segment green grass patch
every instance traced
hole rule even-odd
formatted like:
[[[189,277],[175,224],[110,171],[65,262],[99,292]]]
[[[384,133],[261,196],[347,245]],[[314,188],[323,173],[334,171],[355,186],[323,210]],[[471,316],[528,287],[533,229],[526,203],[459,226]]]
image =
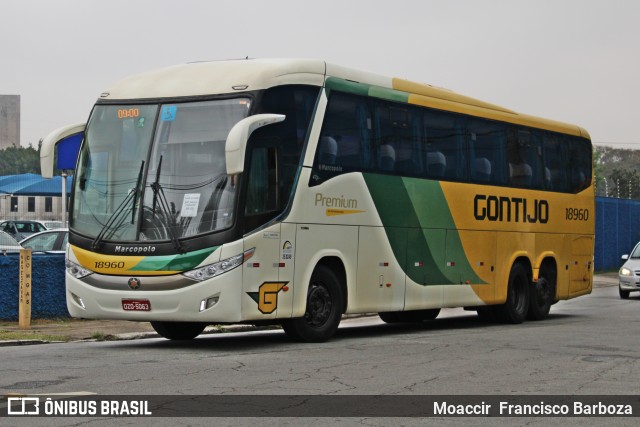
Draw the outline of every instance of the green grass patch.
[[[94,339],[97,341],[114,341],[119,339],[114,335],[110,334],[104,334],[106,333],[100,331],[96,331],[91,335],[90,339]]]

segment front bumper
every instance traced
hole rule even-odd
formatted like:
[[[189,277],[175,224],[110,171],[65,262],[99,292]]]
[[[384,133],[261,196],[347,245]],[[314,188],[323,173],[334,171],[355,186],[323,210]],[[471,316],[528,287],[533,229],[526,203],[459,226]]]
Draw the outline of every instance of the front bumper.
[[[100,286],[94,276],[92,284],[85,283],[90,280],[76,279],[67,273],[66,283],[67,308],[72,317],[92,319],[106,319],[140,321],[182,321],[210,323],[241,322],[242,268],[235,268],[229,272],[201,282],[194,282],[186,286],[174,284],[178,282],[184,284],[184,277],[169,276],[147,277],[140,277],[140,286],[136,291],[125,286],[129,278],[121,276],[100,276],[99,282],[106,283],[112,280],[114,286]],[[125,311],[121,300],[148,300],[151,307],[151,311]],[[201,301],[217,297],[217,303],[209,308],[201,310]]]
[[[626,291],[640,291],[640,277],[635,275],[629,276],[619,276],[619,286],[621,290]]]

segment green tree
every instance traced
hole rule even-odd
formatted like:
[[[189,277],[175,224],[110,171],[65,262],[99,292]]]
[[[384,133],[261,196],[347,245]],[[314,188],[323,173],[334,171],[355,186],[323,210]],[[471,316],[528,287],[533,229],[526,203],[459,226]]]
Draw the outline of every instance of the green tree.
[[[40,161],[39,150],[34,149],[32,146],[26,147],[17,147],[13,146],[0,151],[0,176],[28,173],[40,174]]]

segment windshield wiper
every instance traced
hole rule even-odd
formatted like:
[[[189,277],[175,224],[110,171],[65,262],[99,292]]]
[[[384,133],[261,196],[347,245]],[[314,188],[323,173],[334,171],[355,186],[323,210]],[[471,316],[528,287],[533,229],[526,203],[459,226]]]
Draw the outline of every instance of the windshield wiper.
[[[141,166],[139,172],[138,178],[136,182],[136,187],[134,193],[133,201],[132,210],[131,224],[133,225],[135,222],[136,205],[139,191],[139,187],[142,180],[143,171],[144,165],[144,159],[141,163]]]
[[[167,224],[164,224],[175,249],[180,253],[185,253],[185,248],[179,239],[175,229],[176,224],[175,217],[175,206],[172,211],[170,207],[162,186],[159,181],[163,157],[161,154],[156,173],[156,181],[149,186],[153,191],[152,214],[153,219],[155,216],[156,207],[158,204]]]
[[[113,235],[122,225],[126,218],[125,209],[128,205],[129,201],[133,200],[134,205],[132,209],[132,225],[134,221],[135,211],[135,205],[137,201],[137,196],[140,189],[140,184],[142,180],[144,165],[144,160],[142,160],[139,173],[136,182],[135,187],[131,189],[127,195],[120,204],[109,217],[94,240],[91,246],[93,250],[97,250],[101,246],[106,234],[110,231],[109,237]]]

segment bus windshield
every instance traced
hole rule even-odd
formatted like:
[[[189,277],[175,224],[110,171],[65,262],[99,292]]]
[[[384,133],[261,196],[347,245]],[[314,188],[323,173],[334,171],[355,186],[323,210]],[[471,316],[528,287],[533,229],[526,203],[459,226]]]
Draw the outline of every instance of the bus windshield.
[[[229,228],[234,220],[235,181],[226,174],[225,153],[225,140],[232,126],[249,114],[250,102],[246,97],[223,100],[155,105],[96,105],[88,123],[78,165],[75,193],[70,224],[75,231],[102,241],[155,241],[172,240]]]

